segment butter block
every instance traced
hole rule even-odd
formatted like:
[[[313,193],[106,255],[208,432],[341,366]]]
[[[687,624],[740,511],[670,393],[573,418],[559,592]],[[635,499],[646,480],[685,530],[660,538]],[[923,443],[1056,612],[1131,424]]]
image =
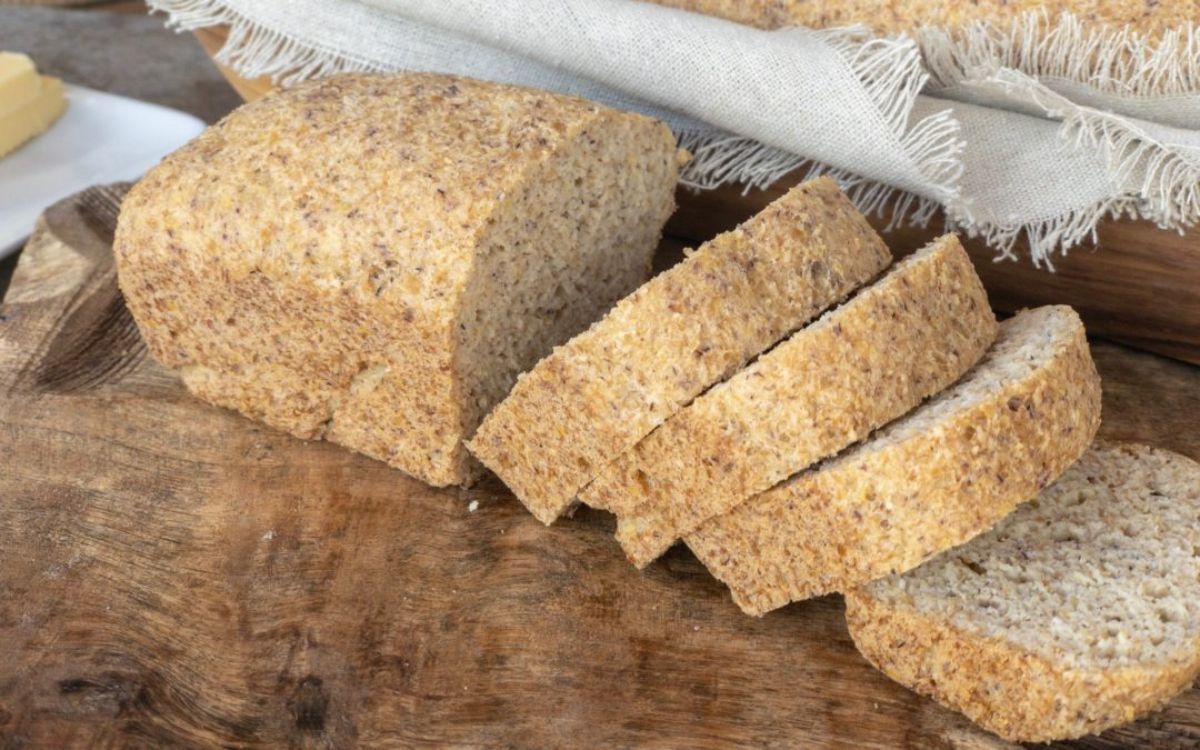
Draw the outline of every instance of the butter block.
[[[0,115],[0,158],[35,136],[45,131],[64,111],[66,104],[62,82],[56,78],[33,74],[34,85],[31,97],[17,101],[13,107],[8,107],[8,100],[3,98],[11,91],[16,92],[29,88],[27,83],[22,83],[21,67],[7,68],[15,73],[10,77],[0,76],[0,112],[6,112]]]
[[[25,54],[4,51],[0,51],[0,119],[35,100],[42,86],[34,62]]]

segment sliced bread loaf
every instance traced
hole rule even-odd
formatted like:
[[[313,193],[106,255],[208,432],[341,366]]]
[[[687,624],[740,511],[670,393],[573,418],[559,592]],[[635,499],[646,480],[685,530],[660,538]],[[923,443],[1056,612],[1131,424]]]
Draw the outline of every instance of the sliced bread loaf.
[[[114,246],[122,291],[151,352],[163,365],[178,369],[191,392],[303,438],[323,437],[388,462],[434,485],[464,484],[478,472],[462,443],[524,370],[646,280],[663,225],[672,210],[677,171],[676,143],[667,126],[648,118],[545,92],[436,75],[340,75],[296,86],[242,107],[152,169],[125,198]]]
[[[832,28],[864,24],[880,35],[910,32],[934,25],[961,34],[973,24],[988,24],[993,34],[1007,33],[1010,24],[1035,11],[1051,24],[1064,13],[1076,13],[1083,28],[1089,32],[1112,32],[1119,28],[1126,34],[1135,33],[1157,39],[1165,32],[1188,28],[1197,16],[1196,0],[1037,0],[1019,0],[974,0],[970,2],[946,2],[942,0],[843,0],[820,2],[809,0],[649,0],[657,3],[706,14],[765,29],[776,29],[792,26]]]
[[[1200,675],[1200,464],[1166,451],[1131,445],[1096,446],[1035,500],[1027,503],[987,533],[903,575],[887,577],[846,595],[847,619],[852,637],[868,660],[897,681],[963,713],[987,729],[1009,740],[1034,742],[1075,737],[1104,730],[1162,706]]]
[[[995,337],[996,322],[970,260],[955,236],[946,236],[900,262],[882,278],[696,400],[604,470],[580,496],[588,505],[613,510],[619,518],[617,537],[630,560],[641,568],[710,518],[728,512],[744,500],[867,435],[872,430],[901,415],[958,378],[982,356]]]
[[[1085,451],[1099,426],[1100,384],[1079,317],[1069,307],[1051,306],[1023,312],[1001,324],[997,341],[982,362],[963,379],[915,411],[832,460],[756,496],[728,514],[712,519],[685,541],[711,572],[731,588],[735,602],[747,613],[759,615],[792,601],[855,587],[891,573],[908,570],[937,553],[982,533],[1052,481]]]
[[[539,362],[483,422],[468,448],[513,490],[539,520],[550,524],[574,501],[579,490],[612,460],[704,390],[874,276],[891,261],[887,247],[831,180],[823,177],[793,189],[738,228],[715,238],[617,304],[605,317]]]

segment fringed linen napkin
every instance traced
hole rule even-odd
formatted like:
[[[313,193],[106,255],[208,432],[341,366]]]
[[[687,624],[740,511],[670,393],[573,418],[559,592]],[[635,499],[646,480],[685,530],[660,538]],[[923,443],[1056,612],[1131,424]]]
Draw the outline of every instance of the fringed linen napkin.
[[[446,72],[567,92],[664,118],[695,157],[682,177],[699,189],[734,181],[761,187],[802,166],[838,176],[864,211],[892,210],[892,221],[924,222],[943,208],[952,227],[986,238],[1001,256],[1011,256],[1017,239],[1025,237],[1034,263],[1049,265],[1053,256],[1092,236],[1098,222],[1108,216],[1133,215],[1165,227],[1182,228],[1200,219],[1200,37],[1194,25],[1141,36],[1129,29],[1085,27],[1076,17],[1029,14],[1001,24],[980,21],[952,31],[923,27],[910,33],[877,38],[864,27],[817,30],[795,27],[771,31],[637,0],[184,0],[149,0],[181,30],[226,23],[232,32],[219,58],[244,76],[272,75],[283,83],[348,70],[414,70]]]

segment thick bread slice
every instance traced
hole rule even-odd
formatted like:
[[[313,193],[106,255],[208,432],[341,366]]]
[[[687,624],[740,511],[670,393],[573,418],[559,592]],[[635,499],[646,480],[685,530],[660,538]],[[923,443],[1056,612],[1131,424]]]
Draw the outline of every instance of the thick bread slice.
[[[749,614],[759,615],[793,601],[852,588],[884,575],[910,569],[931,556],[982,533],[1052,481],[1088,448],[1100,421],[1100,384],[1079,317],[1067,306],[1051,306],[1023,312],[1001,324],[998,339],[983,361],[960,381],[917,410],[829,462],[797,476],[744,503],[733,512],[714,519],[686,539],[689,546],[712,573],[731,588],[735,602]]]
[[[798,186],[738,228],[712,240],[617,304],[605,317],[537,364],[483,422],[468,448],[513,490],[540,521],[551,524],[574,500],[579,490],[613,459],[705,389],[879,273],[892,260],[886,246],[831,180],[826,177]]]
[[[673,201],[678,165],[675,138],[663,123],[575,98],[522,88],[431,74],[348,75],[307,82],[247,104],[168,157],[133,188],[123,203],[114,246],[121,289],[152,355],[165,366],[177,369],[190,392],[305,439],[322,437],[377,458],[435,485],[464,484],[483,472],[463,446],[486,412],[513,386],[516,376],[644,282]]]
[[[895,680],[961,712],[985,728],[1009,740],[1034,742],[1076,737],[1127,722],[1166,703],[1200,674],[1200,465],[1182,456],[1141,446],[1096,446],[1035,500],[1023,506],[988,533],[903,575],[885,578],[846,595],[849,632],[866,658]]]
[[[693,402],[605,470],[580,496],[587,504],[612,510],[619,516],[617,537],[630,560],[641,568],[707,520],[731,510],[746,499],[860,439],[949,385],[980,359],[995,337],[996,323],[980,281],[956,236],[942,238],[896,265],[888,274]]]

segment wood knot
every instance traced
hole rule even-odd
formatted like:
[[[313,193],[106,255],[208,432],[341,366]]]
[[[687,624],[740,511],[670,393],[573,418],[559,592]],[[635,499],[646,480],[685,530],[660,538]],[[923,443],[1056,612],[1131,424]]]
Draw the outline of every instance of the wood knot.
[[[299,730],[309,732],[319,732],[324,731],[329,699],[327,693],[323,687],[323,681],[315,675],[308,675],[301,680],[292,694],[289,704],[295,725]]]
[[[119,716],[133,708],[146,708],[150,703],[150,696],[146,687],[130,676],[116,673],[105,673],[94,679],[86,678],[75,678],[59,680],[57,686],[60,696],[76,710]]]

